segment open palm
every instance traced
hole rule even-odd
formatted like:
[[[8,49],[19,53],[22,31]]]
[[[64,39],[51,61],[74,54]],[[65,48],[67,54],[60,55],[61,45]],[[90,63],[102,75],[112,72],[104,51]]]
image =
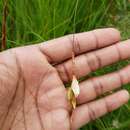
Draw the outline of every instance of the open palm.
[[[81,91],[79,96],[77,99],[78,107],[71,113],[70,109],[70,105],[67,100],[65,84],[66,83],[72,80],[72,71],[73,67],[71,57],[72,49],[76,55],[75,60],[76,65],[75,68],[77,77],[80,78],[102,67],[119,61],[130,57],[130,41],[128,40],[123,43],[119,42],[120,40],[120,35],[118,31],[109,27],[108,29],[100,29],[88,32],[77,34],[76,33],[73,40],[73,35],[67,36],[49,41],[45,43],[12,49],[0,53],[0,105],[0,130],[76,130],[88,122],[116,109],[128,101],[129,95],[126,90],[121,90],[113,94],[97,100],[95,100],[97,97],[107,92],[120,87],[121,86],[130,82],[130,66],[128,66],[119,71],[104,75],[99,77],[91,78],[80,83],[80,87]]]

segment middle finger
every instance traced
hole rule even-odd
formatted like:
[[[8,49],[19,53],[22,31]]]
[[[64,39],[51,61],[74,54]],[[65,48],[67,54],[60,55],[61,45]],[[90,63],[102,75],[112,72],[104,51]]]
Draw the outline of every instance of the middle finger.
[[[130,65],[128,65],[128,66],[116,72],[110,73],[111,74],[106,74],[106,75],[93,78],[90,79],[82,82],[78,85],[80,85],[80,94],[77,99],[77,103],[80,104],[88,102],[107,92],[115,89],[121,87],[121,86],[130,82]]]

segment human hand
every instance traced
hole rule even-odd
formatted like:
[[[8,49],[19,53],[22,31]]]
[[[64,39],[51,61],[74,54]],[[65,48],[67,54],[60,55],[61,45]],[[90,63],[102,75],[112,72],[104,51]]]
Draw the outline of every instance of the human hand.
[[[73,35],[75,38],[73,43],[73,36],[71,35],[49,41],[44,43],[11,49],[0,53],[0,105],[0,130],[76,130],[88,122],[116,109],[128,101],[129,95],[126,90],[121,90],[110,95],[96,100],[97,97],[107,92],[115,89],[120,87],[124,84],[130,83],[130,65],[116,72],[97,77],[91,78],[80,83],[80,87],[81,91],[77,99],[78,107],[70,114],[71,109],[67,99],[66,89],[64,84],[72,80],[72,70],[73,68],[71,56],[73,50],[76,55],[75,60],[75,64],[76,76],[80,78],[104,66],[109,65],[118,61],[130,58],[130,40],[120,42],[120,35],[118,31],[111,28],[106,29],[100,29],[88,32],[81,33]]]

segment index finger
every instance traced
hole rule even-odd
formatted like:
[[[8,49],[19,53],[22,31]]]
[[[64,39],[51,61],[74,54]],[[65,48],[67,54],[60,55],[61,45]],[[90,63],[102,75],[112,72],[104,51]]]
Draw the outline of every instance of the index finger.
[[[118,108],[124,104],[127,103],[130,97],[128,92],[125,90],[121,90],[113,94],[100,99],[94,101],[87,104],[84,104],[78,107],[73,111],[72,116],[72,130],[75,130],[89,122],[98,118]]]
[[[48,41],[45,44],[41,43],[39,49],[40,47],[41,52],[47,57],[48,61],[52,63],[56,63],[61,62],[70,58],[71,58],[72,52],[73,50],[75,54],[75,55],[79,55],[79,54],[87,52],[93,50],[108,46],[117,42],[120,40],[120,35],[119,31],[113,28],[106,28],[102,29],[97,29],[92,31],[80,33],[72,35],[68,35],[63,37]]]

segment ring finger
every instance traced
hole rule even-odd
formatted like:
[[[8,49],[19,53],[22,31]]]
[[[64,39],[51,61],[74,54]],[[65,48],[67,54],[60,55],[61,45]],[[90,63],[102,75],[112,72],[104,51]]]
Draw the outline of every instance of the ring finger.
[[[108,47],[87,53],[83,54],[79,56],[75,57],[75,67],[72,63],[72,60],[69,60],[63,63],[56,66],[55,66],[57,70],[58,71],[60,76],[63,81],[63,82],[67,82],[71,80],[72,80],[72,73],[73,67],[74,67],[76,76],[79,78],[88,74],[94,71],[107,65],[109,65],[119,61],[120,60],[124,60],[130,58],[130,40],[129,40],[118,43]]]

